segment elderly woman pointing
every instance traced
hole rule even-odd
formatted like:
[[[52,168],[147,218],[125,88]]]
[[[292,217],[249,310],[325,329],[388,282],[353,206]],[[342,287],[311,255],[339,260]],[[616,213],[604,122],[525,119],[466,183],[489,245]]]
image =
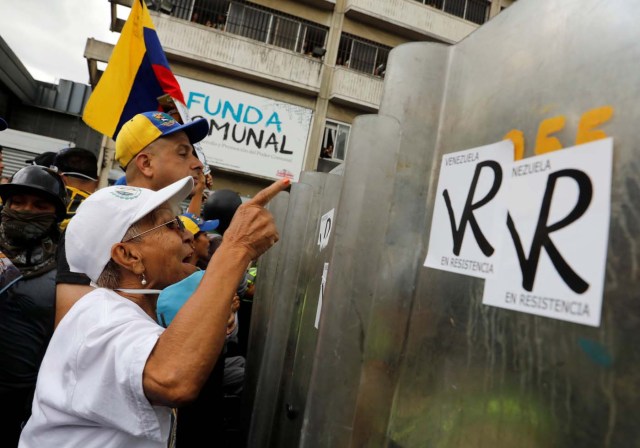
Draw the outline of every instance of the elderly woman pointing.
[[[20,447],[166,447],[171,441],[172,409],[195,399],[213,367],[223,344],[232,298],[248,263],[271,247],[279,238],[271,215],[263,208],[270,199],[288,186],[288,180],[276,182],[241,206],[225,235],[224,241],[211,260],[199,286],[190,296],[166,330],[156,322],[156,303],[161,290],[194,274],[195,267],[187,262],[193,251],[178,215],[178,205],[192,190],[192,178],[186,178],[158,191],[126,186],[109,187],[98,191],[84,201],[67,228],[66,251],[71,270],[85,273],[99,287],[78,301],[60,323],[49,345],[39,373],[31,418],[23,430]]]

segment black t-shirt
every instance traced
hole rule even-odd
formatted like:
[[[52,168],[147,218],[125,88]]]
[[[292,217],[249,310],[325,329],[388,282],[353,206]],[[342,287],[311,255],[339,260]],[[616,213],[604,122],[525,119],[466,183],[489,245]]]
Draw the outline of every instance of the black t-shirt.
[[[66,258],[65,241],[65,233],[63,233],[58,244],[56,256],[57,256],[57,269],[56,284],[65,284],[88,285],[90,284],[90,280],[85,274],[73,272],[70,269]]]

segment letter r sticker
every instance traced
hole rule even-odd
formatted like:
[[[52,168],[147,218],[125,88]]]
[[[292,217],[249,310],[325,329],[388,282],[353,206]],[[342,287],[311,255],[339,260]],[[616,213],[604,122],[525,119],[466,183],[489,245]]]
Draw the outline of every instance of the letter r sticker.
[[[443,155],[434,206],[428,252],[425,262],[425,266],[486,279],[492,273],[487,269],[471,269],[470,266],[484,266],[493,262],[492,257],[495,252],[500,230],[505,227],[506,211],[505,189],[503,185],[504,179],[510,172],[514,156],[513,143],[509,140],[477,148]],[[442,258],[464,260],[457,263],[442,264]]]
[[[496,252],[494,276],[486,280],[483,298],[483,304],[593,326],[599,326],[604,285],[610,213],[611,177],[613,142],[611,137],[515,162],[509,177],[507,201],[508,215]],[[508,292],[528,299],[513,302],[503,300]]]

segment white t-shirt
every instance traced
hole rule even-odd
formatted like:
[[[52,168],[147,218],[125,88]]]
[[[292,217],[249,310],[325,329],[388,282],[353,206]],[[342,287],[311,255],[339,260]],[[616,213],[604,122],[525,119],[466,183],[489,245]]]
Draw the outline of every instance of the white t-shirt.
[[[152,406],[144,395],[142,382],[144,366],[163,329],[136,304],[110,290],[96,289],[79,300],[61,321],[50,342],[39,372],[31,417],[22,431],[19,448],[66,447],[99,448],[118,447],[137,448],[166,447],[171,425],[171,408]]]

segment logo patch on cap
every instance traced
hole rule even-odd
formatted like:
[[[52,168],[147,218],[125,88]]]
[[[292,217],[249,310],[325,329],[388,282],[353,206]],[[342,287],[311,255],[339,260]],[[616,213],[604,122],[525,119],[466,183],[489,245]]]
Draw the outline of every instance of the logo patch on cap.
[[[161,123],[158,125],[170,127],[168,126],[173,126],[178,123],[174,120],[175,119],[169,117],[165,114],[161,113],[157,113],[152,116]]]
[[[142,191],[140,188],[127,186],[119,186],[109,193],[119,199],[127,200],[131,200],[135,199],[140,196]]]

